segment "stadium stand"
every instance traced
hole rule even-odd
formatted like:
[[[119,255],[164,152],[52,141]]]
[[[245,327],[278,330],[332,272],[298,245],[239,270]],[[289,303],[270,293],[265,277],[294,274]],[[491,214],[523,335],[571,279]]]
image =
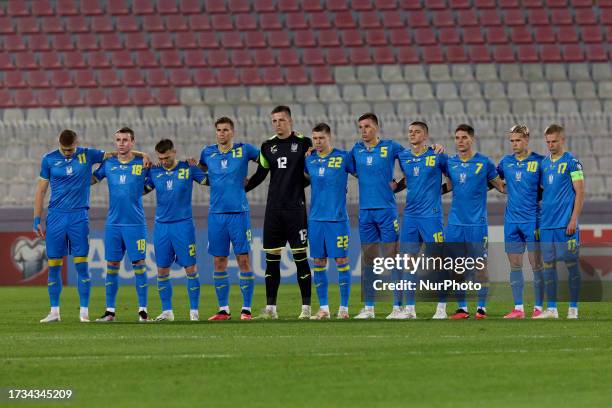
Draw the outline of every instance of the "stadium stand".
[[[73,126],[89,144],[110,149],[109,136],[118,125],[128,122],[136,128],[140,148],[149,151],[161,135],[176,138],[180,150],[196,157],[202,146],[213,141],[213,118],[223,114],[237,118],[237,138],[256,144],[272,131],[266,115],[277,102],[291,105],[298,129],[307,130],[317,121],[326,120],[336,132],[339,147],[349,148],[356,140],[354,117],[366,110],[374,110],[382,119],[383,132],[390,137],[402,138],[407,123],[418,118],[431,122],[432,138],[452,147],[451,131],[458,122],[474,123],[482,151],[497,160],[509,148],[500,138],[513,123],[527,122],[534,135],[541,135],[548,122],[557,121],[568,127],[569,147],[582,157],[589,178],[587,192],[591,199],[609,199],[612,195],[611,139],[612,119],[612,1],[405,0],[336,0],[332,1],[232,0],[70,1],[0,1],[0,120],[3,163],[16,163],[8,171],[16,171],[15,183],[0,199],[2,205],[30,205],[33,180],[29,166],[36,167],[41,154],[53,147],[59,129]],[[94,193],[94,205],[104,203],[103,188]],[[264,202],[264,188],[254,192],[253,202]],[[195,193],[196,202],[207,199],[206,191]],[[534,148],[545,151],[538,136]]]

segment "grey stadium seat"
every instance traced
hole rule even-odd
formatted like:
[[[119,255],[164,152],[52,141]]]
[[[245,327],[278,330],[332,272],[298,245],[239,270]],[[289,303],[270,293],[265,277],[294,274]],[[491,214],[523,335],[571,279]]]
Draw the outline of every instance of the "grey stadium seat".
[[[540,81],[544,79],[543,68],[541,64],[524,64],[521,66],[522,74],[522,79],[528,81]]]
[[[494,64],[476,64],[476,70],[475,74],[477,80],[481,82],[494,81],[498,81],[499,79],[497,72],[497,66]]]
[[[428,80],[424,69],[422,65],[405,65],[404,68],[404,77],[405,81],[410,82],[427,82]]]
[[[451,79],[449,70],[448,65],[444,64],[434,64],[429,66],[429,80],[432,82],[439,82],[450,81]]]
[[[408,100],[412,99],[410,90],[407,84],[403,83],[401,84],[396,84],[390,85],[389,92],[389,99],[393,101],[399,101]]]
[[[389,99],[387,93],[385,85],[381,84],[367,84],[366,87],[366,99],[370,101],[385,101]]]
[[[361,101],[365,100],[365,96],[361,85],[356,84],[354,85],[345,85],[343,88],[343,93],[342,95],[344,100],[348,102]]]
[[[449,82],[447,83],[440,83],[436,84],[436,95],[437,99],[442,100],[451,100],[458,99],[457,89],[454,83]]]
[[[340,66],[335,68],[335,73],[334,77],[336,82],[340,84],[349,83],[354,83],[358,82],[355,73],[353,66]]]
[[[378,72],[377,66],[373,65],[368,65],[364,66],[357,66],[357,78],[358,82],[363,83],[380,83],[380,78]]]
[[[404,82],[404,78],[400,66],[396,65],[383,65],[381,69],[381,78],[383,82],[388,83],[393,83]]]

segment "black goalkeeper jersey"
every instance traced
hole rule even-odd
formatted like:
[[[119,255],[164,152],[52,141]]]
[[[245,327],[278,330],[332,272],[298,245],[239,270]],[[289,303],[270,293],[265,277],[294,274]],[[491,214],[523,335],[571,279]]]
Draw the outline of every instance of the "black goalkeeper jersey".
[[[266,210],[285,210],[306,209],[306,204],[304,189],[308,184],[304,176],[304,168],[305,164],[304,155],[312,145],[311,139],[300,134],[293,132],[288,138],[284,139],[274,136],[262,144],[259,159],[259,165],[270,171],[271,175],[268,191]]]

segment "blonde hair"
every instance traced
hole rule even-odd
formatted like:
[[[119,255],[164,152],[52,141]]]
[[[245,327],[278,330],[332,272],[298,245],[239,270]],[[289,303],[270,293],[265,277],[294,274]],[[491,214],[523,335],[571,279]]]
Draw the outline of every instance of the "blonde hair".
[[[509,133],[517,133],[523,135],[523,137],[528,138],[530,134],[529,129],[526,125],[522,124],[518,124],[520,125],[514,125],[509,131]]]

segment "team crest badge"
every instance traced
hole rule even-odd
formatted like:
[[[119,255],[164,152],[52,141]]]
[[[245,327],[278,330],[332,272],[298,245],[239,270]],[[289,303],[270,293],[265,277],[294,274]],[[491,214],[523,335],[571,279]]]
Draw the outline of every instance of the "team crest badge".
[[[468,173],[460,173],[460,183],[464,183],[466,182],[467,174]]]
[[[420,172],[420,168],[416,166],[414,167],[413,168],[413,175],[414,177],[418,177]]]
[[[371,156],[367,156],[366,162],[367,166],[371,166],[373,162],[373,157]]]
[[[515,178],[517,182],[520,182],[522,177],[522,172],[518,171],[515,174]]]
[[[273,145],[270,150],[272,154],[276,154],[278,149],[277,145]]]
[[[71,175],[73,174],[73,170],[72,166],[67,166],[66,169],[66,173],[67,175]]]
[[[291,148],[291,152],[297,152],[298,148],[298,144],[296,143],[292,143]]]
[[[548,182],[549,186],[551,184],[553,184],[554,178],[554,174],[553,176],[552,174],[548,176]]]
[[[126,182],[126,177],[128,176],[124,175],[120,175],[119,182],[121,184],[125,184]]]
[[[325,171],[325,167],[320,167],[318,172],[319,176],[324,176]]]
[[[225,158],[224,160],[221,160],[221,168],[223,169],[227,169],[228,167],[228,162]]]
[[[173,180],[167,180],[166,183],[167,190],[172,190],[173,188]]]

